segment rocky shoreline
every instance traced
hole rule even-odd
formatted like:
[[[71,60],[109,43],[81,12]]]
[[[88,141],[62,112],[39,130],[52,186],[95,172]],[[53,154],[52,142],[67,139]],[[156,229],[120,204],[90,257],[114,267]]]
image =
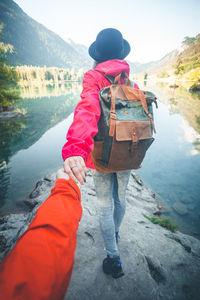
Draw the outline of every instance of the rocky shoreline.
[[[192,92],[200,93],[200,84],[196,84],[192,86],[189,88],[189,91]]]
[[[4,121],[11,120],[21,119],[25,117],[23,114],[15,111],[3,111],[5,112],[0,112],[0,121]]]
[[[103,248],[103,241],[100,232],[98,221],[98,216],[96,195],[91,174],[88,170],[88,173],[85,185],[81,187],[83,214],[77,235],[77,244],[74,267],[72,277],[66,298],[72,300],[93,300],[97,299],[110,300],[124,300],[135,299],[140,300],[169,299],[194,300],[199,299],[200,289],[200,241],[191,236],[178,232],[174,233],[158,225],[153,224],[143,216],[145,215],[151,216],[159,213],[162,205],[157,195],[145,185],[139,177],[133,172],[128,186],[127,197],[127,208],[125,217],[120,232],[120,236],[119,247],[125,276],[116,280],[102,272],[102,261],[105,256],[105,252]],[[25,203],[29,208],[29,213],[11,214],[0,218],[0,261],[10,251],[20,236],[26,229],[36,213],[39,206],[48,196],[52,187],[54,186],[55,174],[38,182],[36,186]]]

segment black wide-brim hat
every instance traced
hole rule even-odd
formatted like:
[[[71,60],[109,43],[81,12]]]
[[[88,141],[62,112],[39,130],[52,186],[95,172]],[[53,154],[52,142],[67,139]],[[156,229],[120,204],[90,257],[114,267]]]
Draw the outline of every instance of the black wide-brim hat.
[[[116,29],[112,28],[106,28],[98,33],[97,38],[96,36],[96,41],[91,44],[88,50],[89,54],[95,61],[100,62],[107,60],[114,59],[123,59],[129,54],[130,50],[130,46],[128,42],[124,39],[121,33],[121,32]]]

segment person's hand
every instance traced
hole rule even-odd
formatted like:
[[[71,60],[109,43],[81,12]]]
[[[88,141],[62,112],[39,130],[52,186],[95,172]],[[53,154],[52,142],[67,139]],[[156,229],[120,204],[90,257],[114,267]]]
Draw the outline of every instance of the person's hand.
[[[64,162],[64,170],[68,176],[74,180],[76,183],[77,179],[79,183],[80,182],[81,186],[84,182],[84,181],[86,173],[86,168],[85,163],[82,157],[80,156],[74,156],[67,158]]]
[[[62,179],[60,178],[64,179],[69,180],[70,178],[66,172],[65,173],[64,168],[62,168],[58,170],[56,174],[56,179]],[[78,182],[77,184],[80,189],[80,183]]]
[[[56,174],[56,179],[61,179],[61,178],[69,180],[69,176],[64,172],[64,168],[62,168],[58,170]]]

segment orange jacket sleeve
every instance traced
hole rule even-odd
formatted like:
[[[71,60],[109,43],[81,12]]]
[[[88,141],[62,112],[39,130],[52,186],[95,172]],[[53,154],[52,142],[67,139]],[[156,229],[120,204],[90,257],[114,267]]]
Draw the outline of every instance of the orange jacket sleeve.
[[[40,206],[35,217],[26,231],[20,238],[15,246],[2,263],[0,267],[0,296],[1,300],[20,299],[38,300],[43,299],[53,300],[63,299],[65,295],[71,276],[76,245],[76,234],[82,213],[82,209],[80,201],[80,190],[72,179],[68,180],[64,179],[58,179],[47,200]]]

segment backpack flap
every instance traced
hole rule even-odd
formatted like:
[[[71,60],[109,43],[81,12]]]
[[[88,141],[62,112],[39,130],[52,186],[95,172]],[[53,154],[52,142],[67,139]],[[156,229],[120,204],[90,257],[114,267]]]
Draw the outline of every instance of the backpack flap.
[[[116,121],[116,141],[127,141],[138,142],[138,140],[148,139],[152,138],[151,124],[150,121]]]

